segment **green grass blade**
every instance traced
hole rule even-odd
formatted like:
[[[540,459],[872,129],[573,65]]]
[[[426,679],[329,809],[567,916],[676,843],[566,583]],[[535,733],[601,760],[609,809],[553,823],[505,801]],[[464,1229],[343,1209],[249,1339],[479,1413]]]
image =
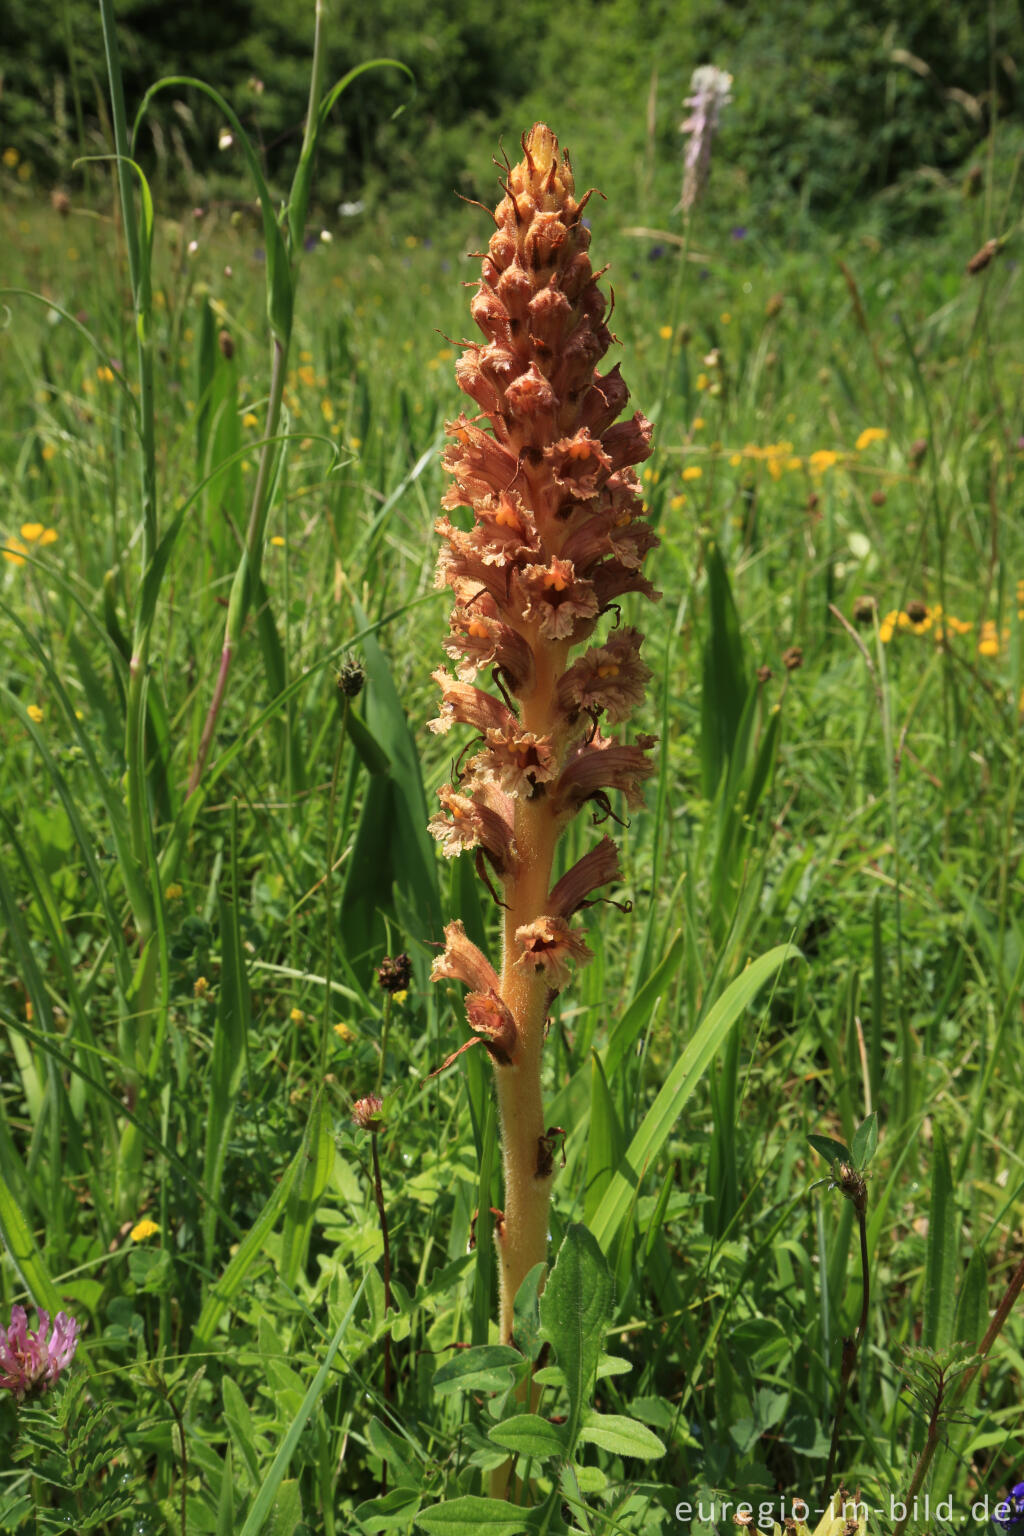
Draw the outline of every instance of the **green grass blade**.
[[[730,985],[704,1018],[665,1082],[634,1137],[590,1227],[604,1251],[608,1252],[641,1182],[660,1151],[680,1113],[724,1041],[761,988],[789,958],[799,957],[800,951],[788,944],[776,947],[752,963]]]

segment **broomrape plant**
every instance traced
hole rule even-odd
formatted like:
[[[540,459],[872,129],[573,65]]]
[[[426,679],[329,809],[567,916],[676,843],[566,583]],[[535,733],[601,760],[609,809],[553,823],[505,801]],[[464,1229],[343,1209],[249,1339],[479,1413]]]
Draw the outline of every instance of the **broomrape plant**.
[[[443,540],[436,578],[456,595],[446,648],[456,670],[434,673],[443,694],[434,732],[468,724],[477,733],[478,750],[439,792],[441,809],[429,825],[448,857],[472,848],[479,875],[503,910],[500,972],[466,935],[462,922],[451,922],[432,977],[465,983],[468,1026],[487,1049],[494,1067],[503,1151],[505,1206],[496,1228],[500,1281],[500,1338],[511,1340],[514,1295],[527,1273],[545,1259],[555,1131],[546,1128],[541,1089],[542,1050],[551,1002],[592,954],[572,919],[598,889],[620,878],[616,845],[607,835],[552,884],[557,841],[584,804],[596,805],[595,821],[611,814],[609,791],[620,791],[629,807],[639,805],[656,737],[641,734],[631,743],[602,729],[623,724],[642,700],[650,671],[640,657],[642,632],[621,624],[617,599],[630,593],[659,597],[641,571],[646,553],[658,542],[644,514],[635,466],[650,455],[651,426],[640,413],[619,422],[629,396],[617,365],[602,375],[596,367],[611,344],[605,305],[587,254],[591,236],[582,214],[590,193],[577,202],[569,158],[547,126],[536,124],[522,140],[524,159],[508,172],[471,312],[486,341],[464,343],[455,376],[480,413],[457,417],[443,464],[454,479],[442,502],[448,512],[470,507],[474,522],[467,532],[446,515],[435,525]],[[497,693],[483,691],[472,679],[488,667]],[[594,639],[600,621],[614,615],[603,638]]]

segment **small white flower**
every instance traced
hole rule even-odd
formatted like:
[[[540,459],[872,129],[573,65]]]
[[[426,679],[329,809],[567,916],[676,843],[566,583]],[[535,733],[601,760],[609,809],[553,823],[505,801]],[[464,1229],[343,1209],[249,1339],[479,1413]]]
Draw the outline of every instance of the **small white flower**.
[[[225,151],[231,148],[234,143],[234,137],[231,131],[226,128],[222,128],[219,133],[218,140],[218,150]]]
[[[355,201],[344,201],[339,204],[339,213],[344,217],[354,217],[364,211],[365,205],[364,199]]]
[[[333,240],[333,234],[328,229],[321,229],[319,238],[321,242],[327,244],[331,243]]]

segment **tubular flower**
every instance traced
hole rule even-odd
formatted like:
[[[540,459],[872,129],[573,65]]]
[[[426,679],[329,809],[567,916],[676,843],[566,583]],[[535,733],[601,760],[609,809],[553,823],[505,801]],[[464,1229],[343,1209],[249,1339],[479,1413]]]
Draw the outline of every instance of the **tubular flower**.
[[[455,378],[476,409],[451,421],[443,465],[452,480],[441,504],[446,514],[470,508],[472,526],[445,514],[435,525],[442,541],[435,581],[455,594],[445,650],[456,672],[435,671],[442,697],[434,732],[463,724],[476,733],[478,747],[454,782],[438,790],[441,808],[429,825],[447,857],[473,849],[478,871],[503,909],[503,950],[500,974],[467,936],[461,923],[450,923],[432,974],[467,986],[467,1023],[494,1063],[503,1141],[506,1210],[498,1232],[503,1338],[509,1337],[514,1293],[528,1269],[544,1258],[552,1170],[540,1091],[540,1059],[548,1006],[592,953],[571,921],[596,888],[620,878],[616,849],[608,836],[552,884],[555,847],[567,823],[588,799],[610,813],[612,792],[639,805],[655,737],[639,734],[632,743],[600,734],[598,719],[620,726],[641,702],[650,671],[640,659],[641,631],[620,625],[618,600],[632,593],[658,598],[641,566],[657,539],[645,517],[637,466],[650,455],[651,426],[639,412],[620,421],[629,397],[617,365],[602,374],[598,366],[613,341],[605,321],[607,306],[588,259],[590,235],[568,161],[548,127],[538,123],[522,140],[524,159],[507,173],[471,311],[483,340],[464,340]],[[489,668],[496,695],[478,685]]]

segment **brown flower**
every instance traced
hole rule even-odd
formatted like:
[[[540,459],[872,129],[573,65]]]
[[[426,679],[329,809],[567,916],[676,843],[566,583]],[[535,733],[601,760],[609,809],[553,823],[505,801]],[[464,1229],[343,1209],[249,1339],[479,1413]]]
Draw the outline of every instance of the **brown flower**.
[[[584,963],[592,958],[592,952],[581,938],[572,931],[564,918],[546,915],[516,929],[515,940],[521,951],[515,963],[521,969],[534,969],[547,972],[550,985],[557,991],[562,989],[569,981],[569,961]]]

